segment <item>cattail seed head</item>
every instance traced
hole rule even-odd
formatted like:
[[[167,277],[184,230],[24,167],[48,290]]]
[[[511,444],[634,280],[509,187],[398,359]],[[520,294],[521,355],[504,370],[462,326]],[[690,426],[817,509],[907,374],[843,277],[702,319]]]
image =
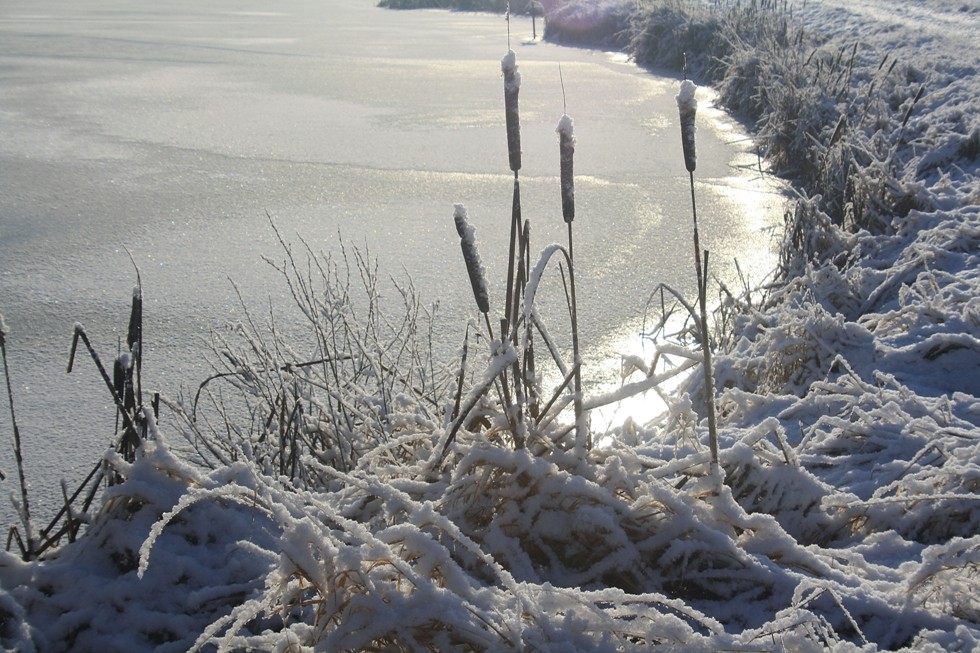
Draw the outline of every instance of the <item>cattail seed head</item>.
[[[506,126],[510,167],[515,173],[521,168],[521,142],[518,98],[521,81],[521,76],[517,69],[515,54],[511,49],[502,60],[501,67],[504,77],[504,93]]]
[[[471,284],[472,290],[478,307],[481,313],[489,313],[489,298],[483,265],[477,248],[474,228],[468,224],[466,208],[461,204],[455,204],[454,219],[457,231],[461,238],[461,249]]]
[[[697,104],[695,94],[697,87],[692,81],[685,79],[681,84],[680,91],[676,98],[680,114],[683,152],[686,168],[692,174],[696,170],[695,123]]]
[[[574,219],[574,192],[573,159],[575,142],[572,119],[568,115],[563,115],[555,131],[559,134],[560,162],[560,182],[562,202],[562,210],[564,221],[570,224]]]
[[[127,346],[131,351],[136,343],[137,345],[142,339],[143,304],[141,288],[137,285],[133,290],[133,295],[130,319],[127,335]]]

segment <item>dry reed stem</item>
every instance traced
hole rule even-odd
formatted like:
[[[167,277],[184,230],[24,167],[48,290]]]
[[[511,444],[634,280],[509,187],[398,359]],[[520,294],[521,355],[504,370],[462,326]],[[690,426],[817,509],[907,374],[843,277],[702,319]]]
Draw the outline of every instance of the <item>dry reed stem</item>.
[[[715,409],[714,384],[712,370],[710,338],[708,331],[707,310],[708,250],[704,251],[702,264],[702,252],[699,240],[694,175],[696,163],[696,85],[688,79],[684,79],[681,84],[680,91],[676,98],[679,109],[685,165],[689,175],[693,220],[693,232],[694,260],[697,280],[699,313],[696,319],[699,325],[699,333],[703,355],[704,391],[709,433],[709,445],[712,457],[712,466],[713,472],[721,482]]]

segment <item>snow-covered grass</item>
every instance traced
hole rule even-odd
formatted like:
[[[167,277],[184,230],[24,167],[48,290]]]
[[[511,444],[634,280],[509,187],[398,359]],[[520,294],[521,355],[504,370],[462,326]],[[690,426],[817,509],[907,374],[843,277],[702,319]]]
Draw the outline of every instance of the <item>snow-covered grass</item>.
[[[810,1],[790,12],[783,3],[688,3],[672,1],[641,4],[633,19],[633,44],[649,44],[652,28],[636,19],[674,11],[668,36],[686,44],[692,75],[717,84],[723,99],[754,119],[770,165],[794,181],[801,199],[787,211],[779,287],[740,297],[723,294],[714,361],[720,472],[711,475],[701,374],[668,399],[668,412],[649,425],[626,421],[587,452],[562,437],[569,428],[541,419],[493,387],[524,355],[527,344],[468,338],[462,361],[441,369],[432,358],[424,311],[409,287],[401,288],[402,306],[381,305],[372,260],[357,252],[338,262],[287,245],[274,263],[306,318],[306,338],[245,314],[242,324],[214,339],[220,364],[196,401],[171,401],[184,428],[152,432],[132,462],[111,454],[105,463],[125,481],[106,490],[82,537],[36,561],[0,556],[0,641],[8,650],[639,651],[666,644],[688,650],[976,650],[980,645],[980,227],[978,64],[974,51],[944,49],[928,27],[901,21],[897,2],[886,19],[871,2]],[[675,342],[662,342],[656,364],[637,360],[637,389],[660,377],[663,359],[702,360]],[[976,25],[980,13],[965,3],[959,17]],[[528,283],[537,288],[541,271],[527,263]],[[533,291],[522,314],[533,314]],[[679,50],[660,43],[664,57]]]

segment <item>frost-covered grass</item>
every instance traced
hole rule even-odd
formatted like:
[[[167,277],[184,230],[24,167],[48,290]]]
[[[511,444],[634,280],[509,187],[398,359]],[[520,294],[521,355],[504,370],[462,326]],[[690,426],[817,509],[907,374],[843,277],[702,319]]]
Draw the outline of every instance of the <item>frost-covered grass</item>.
[[[648,425],[627,421],[584,453],[560,422],[524,412],[498,387],[527,345],[468,337],[465,356],[442,368],[432,357],[426,317],[409,286],[398,291],[402,305],[383,304],[372,260],[355,252],[338,261],[283,243],[283,255],[272,261],[307,320],[300,335],[246,312],[241,325],[215,337],[216,371],[196,400],[170,401],[184,428],[153,430],[132,462],[113,454],[105,462],[124,481],[107,489],[80,540],[29,563],[10,553],[0,557],[0,641],[9,650],[640,651],[667,644],[685,650],[976,650],[980,645],[980,205],[977,55],[925,47],[908,36],[916,25],[883,30],[827,1],[790,13],[764,3],[703,4],[675,1],[640,4],[641,12],[675,11],[676,28],[657,38],[666,57],[670,35],[683,39],[693,74],[716,82],[723,98],[755,119],[769,164],[792,179],[802,197],[787,213],[779,285],[764,296],[724,297],[725,326],[713,359],[721,478],[711,475],[700,374],[670,398],[667,413]],[[657,357],[697,365],[700,355],[663,341]],[[638,360],[634,387],[650,387],[664,368]],[[633,29],[633,44],[648,43],[649,31]]]

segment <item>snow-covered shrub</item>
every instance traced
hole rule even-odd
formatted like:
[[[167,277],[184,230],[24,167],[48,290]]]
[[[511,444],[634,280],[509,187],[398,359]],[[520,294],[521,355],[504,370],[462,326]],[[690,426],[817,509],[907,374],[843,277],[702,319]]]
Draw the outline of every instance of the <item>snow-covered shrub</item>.
[[[191,489],[155,527],[141,551],[140,571],[151,574],[162,538],[180,522],[195,522],[196,516],[183,514],[200,503],[225,505],[236,514],[241,507],[253,512],[262,523],[272,522],[279,541],[256,549],[279,559],[267,568],[264,585],[225,607],[225,614],[201,632],[192,650],[217,645],[219,650],[287,650],[293,646],[335,651],[398,650],[545,650],[612,651],[658,644],[699,644],[707,636],[724,637],[721,624],[678,601],[653,592],[627,593],[600,583],[595,589],[554,586],[515,578],[509,567],[490,553],[489,532],[481,530],[473,540],[453,519],[460,481],[418,482],[403,468],[403,476],[374,474],[363,468],[347,474],[324,467],[334,480],[331,493],[299,491],[249,465],[237,464],[234,480],[216,469],[207,476],[223,478],[221,485],[202,478],[202,489]],[[488,456],[523,459],[528,483],[533,487],[553,478],[552,467],[523,452],[474,447]],[[598,497],[595,510],[579,517],[583,526],[608,522],[601,504],[621,503],[594,486],[580,497]],[[678,554],[695,550],[663,533],[662,545]],[[677,524],[698,530],[688,510],[677,516]],[[564,475],[561,482],[576,485],[578,478]],[[685,568],[692,570],[697,563],[682,556]],[[714,565],[702,570],[716,575],[723,572]],[[555,533],[554,537],[572,541],[568,533]],[[692,571],[694,583],[706,581]],[[599,560],[593,564],[608,568],[610,563]]]
[[[757,592],[759,588],[758,570],[722,537],[698,524],[699,505],[672,493],[658,481],[631,479],[630,484],[612,488],[562,467],[549,457],[533,456],[524,450],[509,451],[487,446],[473,446],[457,465],[443,501],[447,515],[520,581],[551,584],[562,587],[602,588],[615,587],[634,594],[655,589],[677,597],[711,597],[723,590],[726,595]]]
[[[780,263],[779,272],[782,279],[789,280],[804,276],[809,266],[820,268],[833,266],[839,269],[847,266],[855,256],[857,239],[831,220],[819,207],[820,197],[799,200],[793,208],[784,213],[784,225],[780,253]]]
[[[405,455],[405,446],[388,446],[420,425],[429,430],[442,420],[452,375],[434,360],[431,318],[410,283],[393,289],[404,302],[400,316],[382,309],[376,262],[356,249],[343,249],[341,261],[306,250],[304,263],[280,237],[284,258],[269,262],[282,277],[300,313],[289,334],[274,319],[264,329],[244,306],[245,320],[224,331],[214,331],[215,373],[202,384],[193,402],[170,405],[183,422],[188,454],[202,465],[216,467],[240,460],[251,460],[269,474],[286,475],[301,487],[322,488],[327,480],[307,463],[308,459],[342,470],[353,469],[364,454],[383,452],[386,460],[396,462]],[[360,288],[350,279],[354,274],[360,282]]]
[[[569,45],[581,44],[590,45],[599,45],[610,48],[621,48],[628,41],[629,16],[633,3],[625,0],[566,0],[559,3],[548,13],[545,28],[545,38],[552,41]]]
[[[754,84],[758,77],[754,71],[762,62],[763,53],[768,48],[785,46],[791,39],[799,38],[798,30],[793,30],[786,14],[776,3],[758,2],[688,2],[684,0],[653,0],[642,3],[630,3],[630,35],[629,52],[636,62],[645,66],[678,70],[685,68],[695,77],[709,83],[722,82],[729,101],[738,101],[737,110],[757,116],[758,100]],[[732,92],[737,84],[742,92]]]

